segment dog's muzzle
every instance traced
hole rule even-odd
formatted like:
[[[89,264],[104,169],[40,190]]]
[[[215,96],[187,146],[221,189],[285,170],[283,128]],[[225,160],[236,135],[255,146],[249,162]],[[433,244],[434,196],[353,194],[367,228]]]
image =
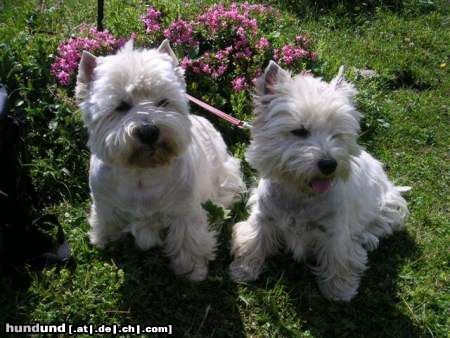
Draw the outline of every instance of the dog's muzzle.
[[[152,124],[144,124],[135,128],[134,133],[135,136],[142,144],[150,146],[154,144],[158,139],[160,134],[160,130],[159,129],[156,125]]]

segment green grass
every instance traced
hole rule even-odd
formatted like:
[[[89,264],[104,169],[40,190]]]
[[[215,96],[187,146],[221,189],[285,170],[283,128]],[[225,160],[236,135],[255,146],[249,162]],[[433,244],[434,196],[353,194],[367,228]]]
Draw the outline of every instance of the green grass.
[[[172,324],[177,336],[222,337],[257,336],[370,337],[447,336],[450,329],[449,256],[448,245],[450,241],[449,206],[450,163],[449,159],[450,121],[449,33],[448,6],[445,1],[393,2],[369,1],[366,7],[347,1],[330,5],[325,2],[272,2],[298,25],[292,25],[292,33],[309,32],[321,57],[316,73],[330,80],[342,63],[346,65],[359,90],[358,105],[364,114],[362,143],[385,164],[390,177],[399,185],[411,185],[413,189],[407,196],[411,213],[405,231],[382,241],[379,249],[369,256],[370,268],[363,278],[358,296],[349,304],[327,302],[321,297],[311,273],[304,265],[297,264],[287,255],[280,255],[270,260],[265,271],[257,282],[246,285],[235,285],[228,276],[230,230],[233,223],[245,217],[244,203],[237,204],[228,216],[211,207],[212,224],[222,229],[218,257],[212,264],[208,280],[195,285],[173,275],[166,259],[159,250],[143,253],[135,249],[130,239],[101,251],[90,247],[86,239],[88,201],[86,136],[70,92],[56,88],[47,72],[58,41],[74,33],[81,22],[95,20],[95,1],[78,1],[70,0],[40,7],[33,1],[5,1],[0,12],[0,78],[10,86],[12,109],[18,114],[24,114],[29,124],[27,140],[32,157],[29,164],[39,197],[37,215],[44,208],[58,216],[68,236],[76,263],[76,267],[25,273],[31,281],[19,286],[6,276],[1,277],[0,322],[24,323],[33,321],[45,323],[100,324],[117,323]],[[106,26],[115,33],[124,35],[141,28],[136,19],[145,6],[137,1],[106,1]],[[164,2],[155,0],[154,5],[161,7],[172,16],[198,13],[198,5],[213,1]],[[373,80],[355,79],[355,68],[371,68],[380,75]],[[244,150],[241,145],[232,145],[233,150],[241,156]],[[248,182],[254,180],[250,170],[245,170]]]

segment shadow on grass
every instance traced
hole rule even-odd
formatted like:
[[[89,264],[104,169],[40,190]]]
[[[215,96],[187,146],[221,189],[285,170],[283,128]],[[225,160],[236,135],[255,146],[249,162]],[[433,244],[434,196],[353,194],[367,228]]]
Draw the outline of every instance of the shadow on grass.
[[[18,307],[19,300],[21,300],[24,296],[24,294],[28,285],[28,280],[25,281],[25,278],[18,278],[15,276],[7,275],[3,275],[0,279],[0,288],[2,291],[0,294],[0,332],[3,332],[6,323],[12,323],[21,322],[25,323],[27,320],[27,315],[21,311]]]
[[[425,334],[413,323],[411,318],[400,310],[402,301],[397,283],[398,275],[405,261],[419,256],[419,251],[413,240],[406,232],[402,232],[381,241],[380,246],[377,250],[369,255],[369,267],[362,279],[358,294],[350,303],[332,302],[328,301],[321,296],[316,284],[314,276],[304,264],[297,264],[286,256],[277,257],[270,261],[268,271],[260,278],[266,284],[262,287],[269,289],[276,288],[280,282],[289,294],[289,301],[294,309],[296,317],[300,319],[302,331],[307,330],[314,336],[321,337],[383,337],[387,336],[410,337]],[[264,307],[270,318],[274,321],[273,325],[281,327],[285,326],[275,308],[268,306],[260,296],[258,306]],[[286,329],[286,336],[290,336],[292,331]],[[285,266],[282,271],[277,267]],[[270,273],[271,278],[267,279]]]
[[[237,289],[235,284],[229,280],[227,272],[230,261],[228,244],[229,240],[228,236],[222,231],[219,241],[219,246],[216,260],[210,263],[210,270],[207,280],[199,283],[193,283],[181,277],[176,277],[170,268],[169,259],[163,254],[161,249],[153,249],[146,252],[139,251],[135,246],[131,238],[118,243],[113,252],[105,253],[105,260],[113,260],[124,272],[125,280],[121,290],[123,302],[121,309],[124,323],[159,326],[172,324],[175,337],[244,337],[243,325],[235,301],[237,297]]]

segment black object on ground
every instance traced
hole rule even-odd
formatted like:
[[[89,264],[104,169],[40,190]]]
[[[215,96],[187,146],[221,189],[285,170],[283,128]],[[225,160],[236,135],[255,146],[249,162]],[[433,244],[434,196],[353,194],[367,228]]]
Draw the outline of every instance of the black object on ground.
[[[8,113],[7,100],[8,96],[5,88],[0,83],[0,216],[0,275],[10,272],[19,272],[25,263],[37,268],[47,265],[72,263],[70,248],[65,238],[63,230],[56,217],[51,215],[37,215],[33,210],[34,191],[28,169],[22,163],[29,163],[27,150],[24,142],[25,124],[22,120]]]

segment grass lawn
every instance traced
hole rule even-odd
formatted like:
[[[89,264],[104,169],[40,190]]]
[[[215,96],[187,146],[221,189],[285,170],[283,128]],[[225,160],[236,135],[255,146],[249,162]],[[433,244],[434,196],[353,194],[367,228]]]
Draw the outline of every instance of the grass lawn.
[[[347,66],[349,77],[359,89],[358,106],[365,116],[362,125],[361,143],[385,164],[390,177],[397,185],[411,185],[413,190],[407,195],[411,215],[404,231],[382,241],[379,249],[369,255],[370,267],[363,278],[358,295],[350,304],[332,303],[321,297],[311,272],[284,253],[269,260],[266,269],[257,282],[245,285],[232,283],[226,271],[230,262],[229,245],[231,225],[245,217],[245,200],[237,204],[229,215],[213,208],[210,214],[212,223],[221,230],[217,259],[211,263],[209,277],[204,283],[192,284],[172,273],[166,257],[158,249],[143,253],[136,249],[131,239],[117,243],[104,250],[93,249],[88,243],[86,214],[89,204],[87,181],[88,152],[85,146],[86,136],[71,91],[57,87],[48,72],[59,42],[75,32],[81,22],[95,22],[96,1],[17,1],[0,1],[0,81],[9,85],[12,110],[25,113],[28,124],[26,139],[31,156],[29,167],[39,197],[35,212],[43,210],[57,215],[67,234],[76,263],[74,268],[49,268],[39,272],[26,270],[30,282],[19,285],[7,276],[0,276],[0,332],[4,331],[4,323],[11,323],[132,324],[172,325],[176,336],[221,337],[227,336],[284,337],[373,337],[448,336],[450,331],[449,248],[450,145],[449,7],[447,1],[369,1],[363,4],[355,1],[326,2],[273,0],[272,4],[291,19],[279,24],[283,29],[310,34],[320,59],[314,73],[330,80],[342,63]],[[142,29],[139,17],[144,11],[145,1],[132,0],[124,1],[106,1],[105,26],[118,35],[129,35],[132,31]],[[187,16],[197,13],[199,6],[208,6],[212,1],[158,1],[151,3],[175,18],[179,14]],[[221,124],[233,152],[242,157],[246,135]],[[357,78],[356,69],[374,69],[379,75],[372,79]],[[248,183],[254,181],[251,170],[245,170]],[[238,134],[239,143],[233,143],[233,134]]]

